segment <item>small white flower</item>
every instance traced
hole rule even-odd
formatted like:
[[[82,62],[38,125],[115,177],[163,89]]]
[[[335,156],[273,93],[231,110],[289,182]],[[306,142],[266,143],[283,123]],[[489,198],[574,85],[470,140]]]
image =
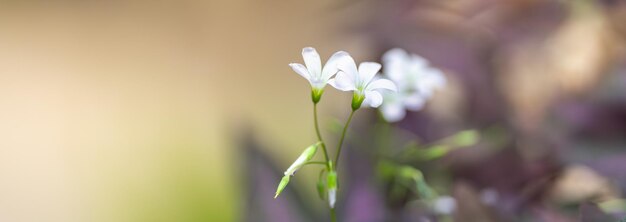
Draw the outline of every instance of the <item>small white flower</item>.
[[[305,65],[298,63],[290,63],[289,65],[295,72],[303,77],[309,81],[313,89],[321,91],[326,85],[332,76],[336,74],[338,70],[337,65],[340,60],[345,57],[349,57],[349,54],[343,51],[339,51],[335,53],[331,56],[323,67],[321,61],[320,57],[318,53],[314,48],[310,47],[306,47],[302,49],[302,54]]]
[[[397,89],[396,85],[390,80],[379,78],[375,78],[375,76],[381,68],[381,64],[374,62],[361,62],[357,70],[356,62],[352,58],[348,56],[338,64],[339,71],[336,75],[334,79],[330,80],[329,84],[341,91],[354,91],[353,104],[354,111],[362,106],[379,107],[383,101],[383,95],[378,91],[384,89],[392,91],[396,91]]]
[[[431,67],[426,59],[414,54],[410,54],[401,49],[396,48],[390,50],[383,55],[383,61],[385,69],[384,72],[394,83],[398,85],[398,93],[384,93],[384,102],[381,108],[382,116],[388,121],[393,122],[401,120],[406,114],[405,108],[412,111],[417,111],[421,109],[426,101],[431,98],[435,90],[441,88],[446,84],[446,80],[441,70]]]
[[[452,197],[448,196],[441,196],[434,201],[433,205],[433,209],[436,213],[448,215],[453,213],[457,206],[456,199]]]

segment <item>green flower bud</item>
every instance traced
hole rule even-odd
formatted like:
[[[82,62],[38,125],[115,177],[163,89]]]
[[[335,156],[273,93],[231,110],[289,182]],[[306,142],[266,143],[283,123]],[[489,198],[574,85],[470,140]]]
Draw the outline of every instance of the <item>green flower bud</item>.
[[[317,150],[317,147],[322,143],[320,142],[317,143],[312,145],[306,148],[298,158],[292,164],[284,173],[284,175],[288,175],[293,176],[297,170],[298,170],[310,160],[313,158]]]
[[[318,181],[317,186],[316,186],[318,194],[321,200],[324,200],[325,198],[325,189],[324,182],[321,177]]]
[[[327,181],[328,195],[328,199],[330,208],[334,208],[336,202],[337,182],[337,175],[335,171],[330,171],[327,175]]]
[[[353,111],[358,110],[361,106],[365,98],[365,95],[361,93],[357,92],[356,91],[353,95],[352,103],[351,106]]]
[[[275,198],[279,197],[278,196],[284,189],[287,185],[289,183],[290,177],[289,175],[284,175],[286,176],[283,176],[280,182],[276,191],[274,199]]]

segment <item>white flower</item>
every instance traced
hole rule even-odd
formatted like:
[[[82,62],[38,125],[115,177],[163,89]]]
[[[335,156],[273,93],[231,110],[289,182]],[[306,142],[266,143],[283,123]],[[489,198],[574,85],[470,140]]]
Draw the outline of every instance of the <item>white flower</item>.
[[[386,79],[375,78],[375,76],[381,68],[381,64],[374,62],[361,62],[357,70],[356,62],[352,58],[348,56],[338,64],[339,71],[336,75],[334,79],[330,80],[329,84],[341,91],[354,91],[354,94],[352,107],[354,110],[359,109],[361,105],[365,106],[376,107],[380,106],[383,102],[383,98],[379,90],[386,89],[392,91],[396,91],[397,89],[396,85],[391,81]]]
[[[448,196],[441,196],[434,201],[433,205],[433,209],[436,213],[441,214],[448,215],[453,213],[457,206],[456,199],[452,197]]]
[[[338,70],[337,68],[337,64],[341,59],[345,57],[349,57],[349,54],[343,51],[339,51],[335,53],[331,56],[323,67],[321,61],[320,57],[318,53],[314,48],[310,47],[306,47],[302,49],[302,54],[305,65],[297,63],[290,63],[289,65],[295,72],[303,77],[309,81],[313,89],[320,91],[324,88],[332,76],[336,74]]]
[[[412,111],[417,111],[421,109],[426,101],[431,98],[435,90],[441,88],[446,84],[446,80],[442,72],[438,69],[431,67],[426,59],[414,54],[410,54],[403,50],[397,48],[388,51],[383,55],[384,71],[388,78],[398,85],[398,93],[384,93],[384,102],[381,108],[382,116],[388,121],[393,122],[401,120],[406,114],[405,108]]]

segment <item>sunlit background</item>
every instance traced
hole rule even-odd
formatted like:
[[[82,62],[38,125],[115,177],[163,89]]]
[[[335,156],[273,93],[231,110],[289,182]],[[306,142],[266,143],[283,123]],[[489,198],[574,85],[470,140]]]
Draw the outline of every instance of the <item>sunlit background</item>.
[[[279,168],[269,180],[274,187],[283,170],[305,147],[315,141],[308,83],[289,68],[287,63],[302,62],[300,51],[304,46],[315,46],[324,60],[337,50],[349,51],[357,61],[378,61],[384,51],[397,46],[426,57],[445,72],[450,83],[418,114],[413,113],[399,126],[424,141],[432,141],[460,130],[471,129],[504,136],[506,145],[480,144],[432,165],[450,166],[450,181],[465,181],[462,186],[450,185],[456,193],[460,189],[499,191],[504,199],[529,190],[518,187],[530,180],[549,180],[554,184],[539,194],[541,202],[524,201],[490,213],[489,219],[479,216],[464,221],[513,221],[521,217],[531,221],[576,221],[576,213],[559,213],[558,206],[573,206],[585,202],[600,203],[607,199],[621,201],[626,188],[626,71],[624,44],[626,37],[626,3],[622,1],[550,0],[468,1],[404,0],[347,0],[117,1],[4,1],[0,1],[0,221],[12,222],[209,221],[291,221],[266,216],[275,212],[256,208],[272,201],[273,193],[255,193],[253,187],[264,183],[249,177],[255,166],[248,163],[251,143],[258,145],[255,149]],[[343,121],[349,111],[350,95],[327,89],[321,109],[329,137],[336,121]],[[303,179],[296,184],[309,205],[306,211],[325,217],[324,203],[316,198],[314,188]],[[510,162],[488,166],[474,166],[502,152],[492,150],[511,150],[523,169],[509,168]],[[357,115],[357,127],[364,131],[375,119],[373,109]],[[410,221],[406,219],[359,219],[344,211],[346,221]],[[490,184],[491,177],[514,181]],[[489,168],[502,168],[504,172],[484,173]],[[607,213],[624,212],[600,207]],[[507,177],[524,174],[520,180]],[[314,177],[316,172],[302,172]]]

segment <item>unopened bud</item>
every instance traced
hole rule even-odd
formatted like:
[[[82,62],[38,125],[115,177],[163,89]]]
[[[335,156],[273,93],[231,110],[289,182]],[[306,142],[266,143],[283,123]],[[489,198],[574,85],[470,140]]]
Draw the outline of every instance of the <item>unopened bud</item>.
[[[302,153],[292,164],[284,173],[284,175],[290,175],[290,176],[294,175],[297,170],[298,170],[310,160],[313,158],[317,150],[317,147],[322,143],[320,142],[317,143],[312,145],[306,148]]]
[[[275,198],[279,197],[278,196],[284,189],[287,185],[289,183],[290,177],[289,175],[284,175],[286,176],[283,176],[280,182],[276,191],[274,199]]]
[[[321,200],[324,200],[325,198],[325,189],[324,182],[321,177],[319,181],[318,179],[317,188],[316,186],[318,194]]]
[[[336,202],[337,182],[337,175],[335,171],[330,171],[327,175],[327,180],[328,196],[328,200],[330,208],[334,208]]]

